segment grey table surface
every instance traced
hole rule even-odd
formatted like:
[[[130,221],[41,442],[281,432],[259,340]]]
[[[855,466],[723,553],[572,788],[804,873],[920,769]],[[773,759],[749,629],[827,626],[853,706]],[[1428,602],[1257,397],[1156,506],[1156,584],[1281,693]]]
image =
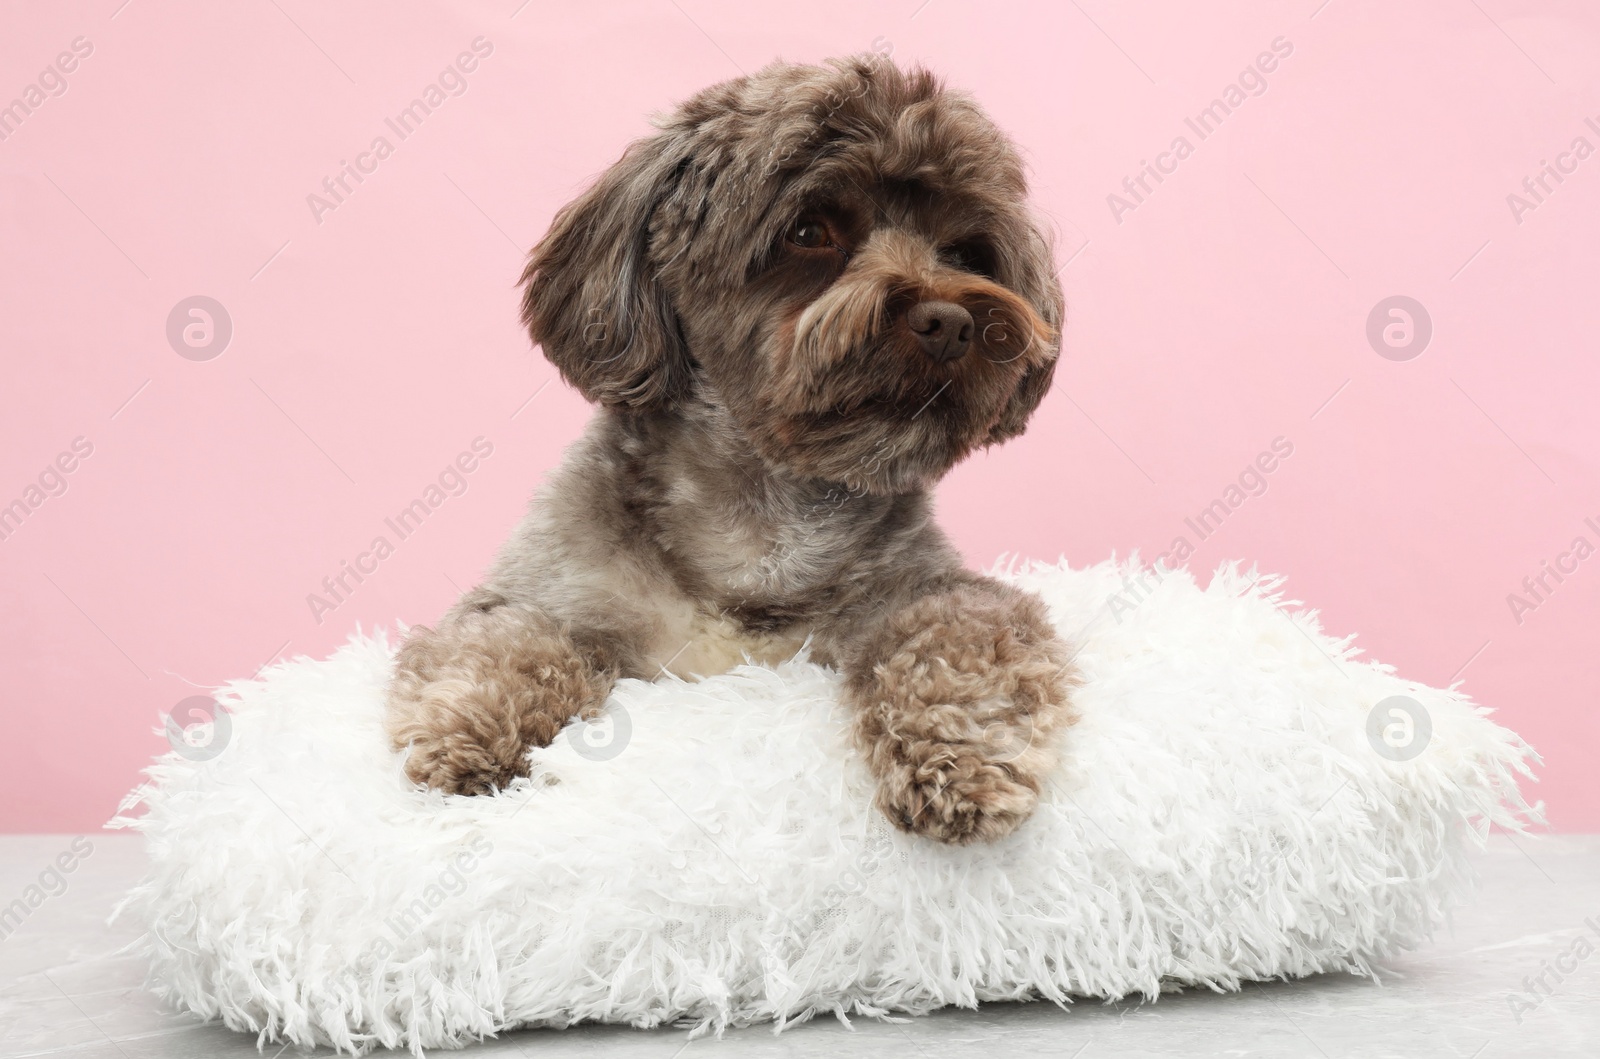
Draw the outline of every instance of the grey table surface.
[[[892,1023],[857,1018],[849,1028],[828,1016],[775,1034],[767,1025],[691,1040],[685,1030],[600,1026],[516,1032],[466,1049],[467,1057],[677,1056],[1047,1056],[1080,1059],[1133,1056],[1320,1057],[1600,1057],[1600,836],[1495,837],[1477,859],[1482,885],[1433,944],[1395,961],[1378,983],[1346,975],[1253,985],[1234,995],[1199,992],[1165,995],[1156,1003],[996,1004]],[[277,1057],[305,1054],[273,1043],[258,1053],[255,1038],[169,1010],[143,987],[145,969],[137,958],[115,955],[137,932],[129,926],[107,927],[108,912],[142,869],[143,848],[137,835],[94,834],[93,851],[69,877],[67,890],[48,900],[0,942],[0,1057]],[[71,840],[72,836],[0,836],[0,906],[11,902]]]

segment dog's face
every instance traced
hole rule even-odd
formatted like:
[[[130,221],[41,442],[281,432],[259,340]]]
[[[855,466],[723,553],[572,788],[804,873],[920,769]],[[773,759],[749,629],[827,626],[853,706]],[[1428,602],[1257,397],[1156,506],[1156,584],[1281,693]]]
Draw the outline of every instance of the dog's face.
[[[886,61],[861,57],[822,67],[779,65],[705,90],[683,105],[653,137],[637,142],[589,191],[561,212],[524,273],[524,322],[566,379],[595,401],[638,408],[661,407],[696,392],[721,404],[770,466],[872,492],[897,492],[930,484],[975,447],[1016,435],[1048,388],[1057,356],[1063,304],[1048,244],[1027,210],[1021,164],[1006,138],[967,98],[944,91],[925,71],[902,72]]]

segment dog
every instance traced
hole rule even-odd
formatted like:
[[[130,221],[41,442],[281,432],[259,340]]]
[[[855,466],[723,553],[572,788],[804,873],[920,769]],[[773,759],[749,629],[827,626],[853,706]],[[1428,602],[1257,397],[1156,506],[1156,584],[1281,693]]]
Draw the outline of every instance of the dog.
[[[698,92],[557,214],[522,273],[522,320],[548,359],[598,410],[487,573],[435,626],[413,628],[399,650],[388,694],[388,731],[412,781],[451,794],[487,794],[528,773],[530,749],[549,745],[568,721],[595,717],[619,677],[710,676],[742,662],[779,663],[808,642],[811,659],[841,670],[855,738],[876,783],[876,804],[896,828],[953,845],[1000,839],[1028,817],[1057,758],[1057,736],[1072,722],[1070,657],[1038,597],[967,569],[931,517],[931,487],[968,453],[1018,435],[1052,383],[1065,309],[1048,238],[1030,210],[1018,152],[975,103],[926,71],[863,55],[818,66],[781,63]]]

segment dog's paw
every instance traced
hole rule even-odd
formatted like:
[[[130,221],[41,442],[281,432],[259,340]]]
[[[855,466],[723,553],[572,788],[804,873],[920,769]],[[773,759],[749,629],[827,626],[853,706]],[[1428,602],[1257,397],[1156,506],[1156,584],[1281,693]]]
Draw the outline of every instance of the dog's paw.
[[[1032,814],[1038,800],[1037,783],[1017,770],[1011,762],[993,760],[980,749],[961,745],[932,747],[927,759],[920,766],[901,760],[880,779],[876,800],[879,808],[899,830],[955,845],[995,841],[1008,835]]]
[[[530,607],[502,604],[486,610],[467,609],[449,618],[436,629],[416,627],[399,650],[387,695],[387,726],[392,747],[407,754],[405,773],[415,783],[451,794],[486,795],[529,773],[528,750],[549,745],[569,719],[600,708],[616,675],[595,669],[578,651],[568,635]]]
[[[915,600],[887,618],[847,677],[846,694],[857,710],[856,739],[879,783],[877,804],[900,829],[951,844],[992,841],[1010,834],[1030,815],[1057,760],[1056,735],[1073,720],[1068,693],[1073,681],[1068,653],[1049,624],[1042,602],[1007,586],[984,581]]]

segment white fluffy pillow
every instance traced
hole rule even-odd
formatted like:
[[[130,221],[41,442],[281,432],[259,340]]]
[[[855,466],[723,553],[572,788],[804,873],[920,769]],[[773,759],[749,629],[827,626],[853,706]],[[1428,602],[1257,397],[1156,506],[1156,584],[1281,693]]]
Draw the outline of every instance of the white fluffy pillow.
[[[880,1014],[1021,998],[1111,997],[1338,970],[1370,975],[1373,961],[1425,939],[1464,880],[1464,855],[1489,826],[1535,816],[1516,790],[1533,751],[1460,695],[1400,680],[1273,596],[1277,583],[1221,568],[1204,591],[1189,577],[1111,563],[1080,571],[1038,564],[1004,575],[1044,596],[1062,633],[1079,645],[1081,722],[1066,732],[1063,761],[1032,819],[998,844],[954,849],[892,831],[872,805],[872,781],[851,745],[835,672],[798,659],[774,670],[750,666],[699,683],[622,681],[610,701],[610,720],[571,728],[535,757],[534,777],[493,798],[444,797],[410,788],[381,731],[381,699],[392,652],[382,639],[354,639],[327,661],[295,660],[218,693],[227,710],[211,750],[166,754],[116,822],[144,831],[153,867],[121,911],[145,924],[155,989],[178,1006],[268,1039],[346,1048],[454,1046],[508,1027],[598,1020],[647,1026],[676,1021],[712,1028],[826,1012]]]

